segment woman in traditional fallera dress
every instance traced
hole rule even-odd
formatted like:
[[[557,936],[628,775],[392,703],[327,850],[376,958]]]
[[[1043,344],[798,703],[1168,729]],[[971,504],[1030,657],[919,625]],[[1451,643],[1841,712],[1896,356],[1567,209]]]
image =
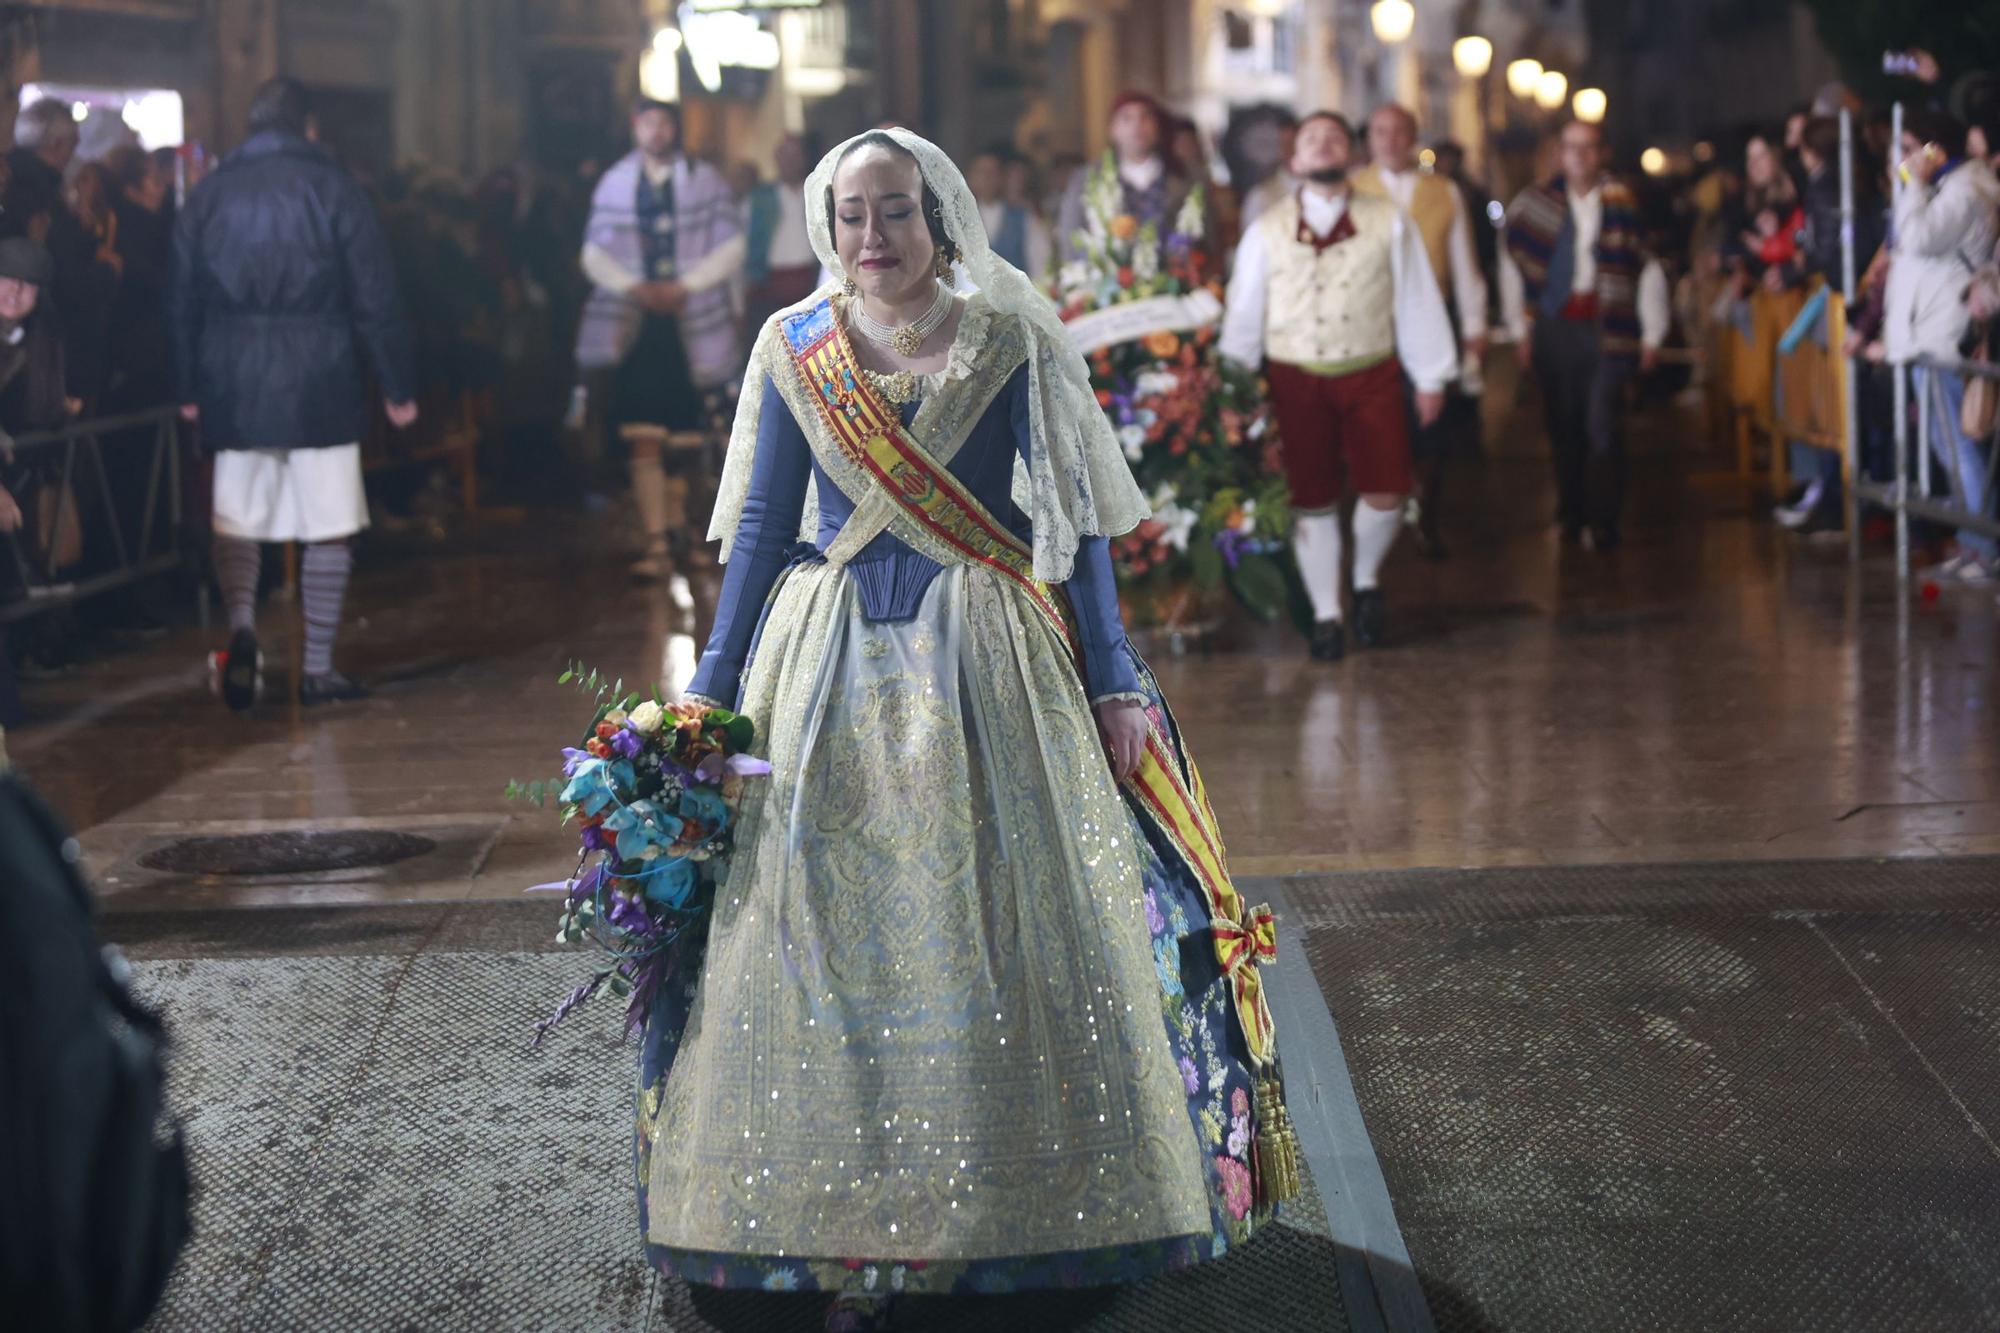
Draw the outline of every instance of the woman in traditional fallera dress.
[[[1147,510],[1051,306],[1019,271],[995,258],[962,175],[934,145],[905,131],[876,131],[833,150],[805,186],[817,251],[843,282],[771,318],[757,340],[711,532],[728,564],[715,625],[689,693],[754,717],[774,778],[747,801],[705,939],[690,944],[650,1012],[641,1055],[637,1149],[642,1228],[651,1262],[697,1283],[836,1293],[829,1328],[882,1327],[895,1293],[991,1292],[1120,1282],[1213,1258],[1246,1239],[1297,1182],[1258,967],[1276,945],[1269,910],[1247,908],[1230,885],[1207,799],[1155,683],[1122,631],[1106,540],[1136,526]],[[955,297],[946,278],[956,257],[979,291]]]

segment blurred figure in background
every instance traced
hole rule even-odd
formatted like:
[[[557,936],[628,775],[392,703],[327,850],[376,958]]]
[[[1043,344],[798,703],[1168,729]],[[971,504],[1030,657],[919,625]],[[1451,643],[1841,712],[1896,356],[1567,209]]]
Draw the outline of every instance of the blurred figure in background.
[[[1893,242],[1884,301],[1884,339],[1889,362],[1900,366],[1926,357],[1956,363],[1971,317],[1965,298],[1972,273],[1994,252],[2000,221],[2000,181],[1987,161],[1966,156],[1966,127],[1946,114],[1917,108],[1905,117],[1900,167],[1907,183],[1894,203]],[[1932,421],[1930,443],[1944,470],[1957,503],[1975,513],[1993,515],[1993,490],[1984,441],[1962,428],[1966,378],[1952,370],[1916,367],[1913,385]],[[1935,569],[1936,577],[1979,586],[1991,586],[2000,576],[1995,539],[1969,528],[1957,531],[1957,552]]]
[[[1296,193],[1298,185],[1289,168],[1299,121],[1290,110],[1274,103],[1242,113],[1231,127],[1224,151],[1240,199],[1238,228],[1247,229],[1275,203]]]
[[[1371,650],[1387,643],[1386,603],[1378,575],[1401,530],[1405,503],[1413,488],[1403,376],[1414,385],[1415,426],[1428,429],[1442,413],[1445,385],[1458,373],[1460,353],[1417,228],[1389,200],[1360,193],[1349,180],[1356,139],[1346,119],[1321,111],[1300,122],[1291,169],[1303,186],[1246,230],[1236,255],[1220,338],[1221,354],[1245,369],[1266,368],[1295,518],[1293,550],[1315,617],[1309,650],[1315,661],[1338,661],[1347,651],[1343,605],[1343,502],[1352,497],[1352,619],[1357,643]]]
[[[381,387],[390,424],[405,429],[417,419],[414,360],[388,245],[369,196],[315,142],[307,92],[293,80],[275,79],[259,87],[252,100],[247,141],[190,196],[177,224],[172,291],[174,342],[184,415],[202,426],[204,445],[217,453],[214,469],[214,564],[233,632],[228,648],[211,659],[216,688],[231,708],[241,712],[255,702],[261,681],[261,655],[254,627],[262,542],[304,542],[300,584],[305,630],[299,700],[308,706],[365,697],[366,691],[334,667],[333,656],[353,560],[348,539],[368,525],[359,442],[368,427],[367,371]]]
[[[1601,127],[1572,119],[1557,137],[1561,173],[1520,193],[1508,211],[1506,245],[1520,276],[1523,300],[1515,333],[1523,368],[1538,376],[1556,475],[1560,525],[1564,541],[1610,552],[1621,542],[1627,461],[1620,419],[1624,388],[1638,364],[1649,371],[1666,329],[1642,327],[1639,282],[1645,262],[1637,201],[1629,187],[1607,175]]]
[[[1466,380],[1476,386],[1487,343],[1487,287],[1474,254],[1470,221],[1460,191],[1447,176],[1419,172],[1416,154],[1418,127],[1414,114],[1397,104],[1378,107],[1367,124],[1371,163],[1351,174],[1355,191],[1392,201],[1416,228],[1431,273],[1446,301],[1461,350],[1463,366],[1476,368],[1453,377],[1453,388]],[[1417,535],[1424,555],[1439,560],[1448,553],[1439,527],[1448,461],[1454,448],[1478,422],[1474,402],[1465,392],[1448,392],[1444,412],[1428,425],[1416,425],[1415,386],[1406,376],[1405,391],[1412,422],[1411,445],[1420,513]]]
[[[701,430],[709,423],[702,392],[721,388],[742,370],[730,286],[744,265],[747,249],[741,211],[717,169],[682,152],[680,110],[671,104],[647,99],[638,102],[632,120],[634,150],[608,170],[595,191],[581,265],[596,286],[578,332],[577,359],[581,371],[611,372],[607,422],[628,449],[633,490],[645,546],[631,573],[641,581],[658,581],[693,554],[696,544],[686,508],[691,481],[682,463],[670,474],[665,453],[671,434]]]
[[[98,262],[98,242],[75,215],[66,199],[65,174],[76,156],[80,135],[70,103],[45,97],[20,110],[15,122],[15,147],[9,155],[10,175],[4,199],[0,199],[11,227],[47,246],[55,266],[54,287],[64,293],[61,325],[72,397],[87,397],[102,362],[102,348],[90,339],[102,336],[101,321],[86,303],[88,293],[104,294],[94,270]]]
[[[754,334],[773,313],[808,298],[819,284],[820,264],[812,246],[806,218],[803,188],[814,155],[802,136],[788,134],[775,148],[777,181],[760,186],[750,199],[747,254],[744,275],[747,286],[744,327]]]
[[[1028,275],[1038,285],[1047,286],[1053,279],[1053,240],[1047,225],[1029,209],[1008,199],[1007,172],[1015,151],[1004,145],[993,145],[972,157],[965,176],[979,207],[994,253]]]
[[[1149,223],[1158,227],[1162,235],[1171,229],[1193,189],[1202,182],[1190,177],[1171,155],[1168,142],[1169,121],[1158,102],[1146,93],[1126,92],[1115,101],[1110,120],[1108,161],[1077,171],[1070,180],[1060,211],[1057,242],[1065,260],[1081,254],[1076,238],[1086,227],[1085,192],[1099,174],[1109,171],[1116,178],[1109,183],[1122,196],[1122,211],[1143,226]]]

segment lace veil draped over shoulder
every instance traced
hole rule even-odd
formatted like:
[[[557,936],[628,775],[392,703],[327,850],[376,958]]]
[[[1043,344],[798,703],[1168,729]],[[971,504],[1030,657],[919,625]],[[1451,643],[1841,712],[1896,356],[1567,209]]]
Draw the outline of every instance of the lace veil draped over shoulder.
[[[959,247],[964,268],[994,317],[1017,319],[1028,344],[1031,444],[1027,476],[1016,475],[1015,500],[1033,524],[1033,573],[1044,582],[1059,582],[1069,578],[1080,537],[1124,535],[1149,515],[1149,509],[1091,387],[1086,363],[1070,344],[1054,304],[1021,271],[994,254],[977,204],[958,167],[936,145],[904,129],[883,131],[915,157],[926,185],[941,204],[945,231]],[[788,372],[777,323],[783,312],[760,331],[746,375],[708,537],[721,543],[721,559],[728,560],[747,494],[761,418],[763,374]],[[805,184],[806,213],[814,249],[828,270],[840,271],[826,206],[836,165],[856,140],[851,139],[826,154]],[[966,320],[959,337],[979,337],[986,321]],[[815,536],[817,504],[808,500],[806,537]]]

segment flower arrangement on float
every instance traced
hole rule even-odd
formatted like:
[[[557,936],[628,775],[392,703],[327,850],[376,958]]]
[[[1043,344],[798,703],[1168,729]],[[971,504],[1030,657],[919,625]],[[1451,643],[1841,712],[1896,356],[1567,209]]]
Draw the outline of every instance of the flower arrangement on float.
[[[564,748],[561,780],[510,784],[507,795],[542,805],[558,801],[564,824],[577,826],[579,846],[578,866],[566,881],[535,886],[530,892],[561,891],[557,943],[594,945],[610,963],[572,991],[535,1030],[535,1047],[570,1013],[605,988],[629,999],[627,1030],[637,1030],[681,951],[675,945],[692,941],[727,873],[736,820],[748,781],[770,775],[770,764],[748,755],[757,731],[752,720],[729,710],[625,694],[622,681],[606,684],[596,672],[572,664],[558,680],[587,692],[598,707],[579,746]]]
[[[1088,360],[1095,392],[1154,511],[1137,529],[1111,544],[1128,616],[1134,623],[1174,630],[1190,628],[1213,613],[1216,591],[1224,585],[1259,619],[1276,619],[1291,599],[1286,564],[1291,518],[1274,423],[1256,376],[1224,361],[1217,348],[1224,286],[1203,252],[1204,200],[1197,186],[1166,231],[1125,213],[1115,165],[1109,157],[1090,174],[1084,192],[1085,229],[1074,239],[1081,256],[1061,268],[1056,292],[1074,341]]]

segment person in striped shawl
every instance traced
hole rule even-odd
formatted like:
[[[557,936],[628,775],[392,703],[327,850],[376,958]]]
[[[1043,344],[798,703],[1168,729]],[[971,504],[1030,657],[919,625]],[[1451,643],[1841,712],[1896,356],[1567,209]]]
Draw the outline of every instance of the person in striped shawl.
[[[647,99],[638,103],[633,120],[635,150],[608,169],[595,191],[580,263],[595,287],[578,328],[578,370],[609,380],[608,422],[629,450],[633,492],[648,545],[632,574],[644,582],[664,577],[674,559],[684,559],[693,546],[686,513],[689,476],[666,468],[668,436],[706,426],[704,395],[724,386],[742,366],[729,282],[744,266],[747,250],[741,213],[725,180],[715,168],[682,153],[680,111],[670,104]]]
[[[1560,520],[1565,540],[1609,551],[1619,543],[1627,462],[1618,421],[1624,386],[1638,365],[1650,370],[1656,340],[1642,348],[1637,282],[1644,264],[1637,202],[1629,188],[1605,173],[1603,136],[1598,125],[1573,120],[1560,132],[1561,175],[1522,191],[1507,212],[1506,248],[1521,277],[1530,332],[1518,344],[1524,369],[1533,369],[1539,379],[1556,472]]]

